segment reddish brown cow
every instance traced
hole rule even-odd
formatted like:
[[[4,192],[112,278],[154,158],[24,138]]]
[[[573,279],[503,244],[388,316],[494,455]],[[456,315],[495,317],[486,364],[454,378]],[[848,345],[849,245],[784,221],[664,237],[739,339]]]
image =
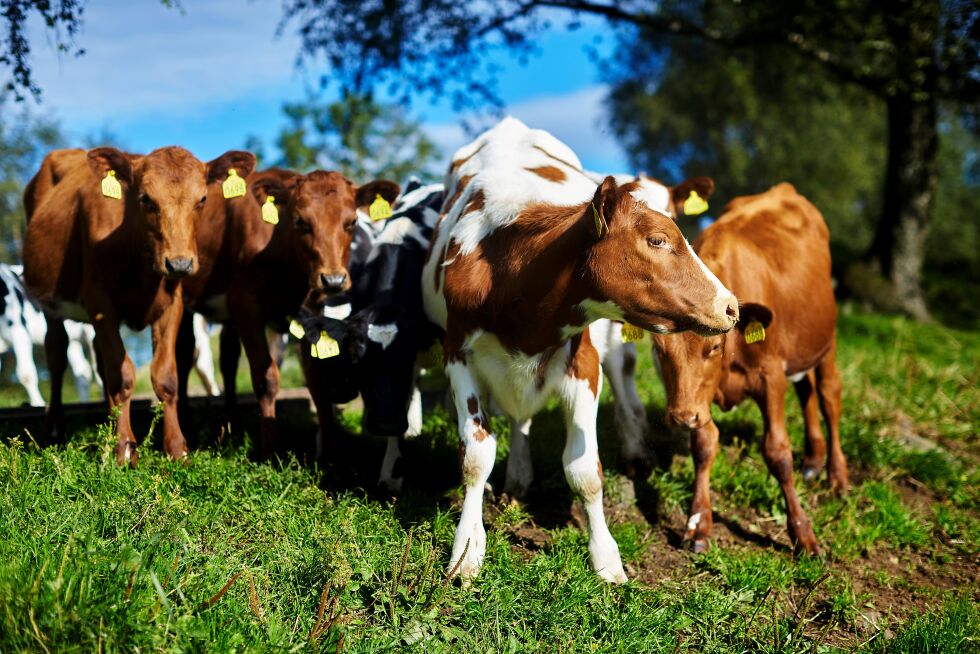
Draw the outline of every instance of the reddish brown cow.
[[[820,551],[808,517],[802,509],[793,484],[791,451],[784,418],[784,397],[789,380],[794,383],[806,418],[807,449],[803,477],[810,479],[820,471],[826,454],[830,487],[841,492],[848,487],[847,465],[841,449],[838,426],[841,386],[835,360],[836,306],[832,286],[828,230],[819,211],[789,184],[781,184],[762,194],[737,199],[729,203],[720,219],[703,233],[693,246],[702,260],[741,301],[741,317],[737,330],[707,339],[693,334],[654,335],[655,350],[667,391],[667,422],[672,428],[691,431],[691,447],[696,468],[695,489],[686,537],[698,552],[705,550],[712,525],[709,483],[710,469],[717,451],[718,431],[709,413],[712,400],[726,412],[750,396],[762,410],[765,430],[763,452],[769,470],[780,484],[785,497],[789,535],[796,547],[814,555]],[[831,438],[828,453],[819,420],[822,411]],[[758,328],[754,323],[764,327],[764,340],[747,343]]]
[[[61,381],[65,369],[67,338],[59,318],[69,317],[94,323],[109,407],[118,408],[116,457],[121,464],[136,465],[136,441],[130,424],[129,407],[136,373],[118,332],[122,322],[135,329],[152,326],[153,350],[151,376],[155,392],[164,405],[164,449],[174,458],[186,457],[187,447],[176,417],[177,381],[173,347],[183,308],[180,280],[198,269],[196,228],[206,197],[207,183],[222,176],[225,156],[205,165],[182,147],[164,147],[140,158],[105,146],[90,150],[84,158],[71,151],[51,153],[27,189],[26,207],[31,210],[24,245],[24,279],[29,292],[42,303],[49,318],[45,345],[51,374],[52,396],[48,414],[48,432],[64,435]],[[121,187],[121,199],[103,196],[102,185],[110,170]]]
[[[376,180],[358,188],[338,172],[315,171],[305,175],[279,169],[271,169],[248,176],[248,193],[240,198],[224,199],[218,187],[213,188],[204,210],[204,228],[198,232],[201,269],[184,282],[188,305],[213,320],[232,321],[234,326],[226,325],[222,335],[221,364],[229,416],[234,415],[234,383],[240,350],[236,333],[242,340],[249,363],[252,381],[262,414],[261,448],[264,456],[275,448],[275,400],[279,387],[279,372],[266,339],[266,325],[284,333],[289,316],[295,316],[303,305],[313,308],[326,296],[349,289],[348,262],[357,209],[366,209],[378,195],[393,203],[401,188],[391,181]],[[279,223],[275,225],[262,221],[261,206],[272,195],[279,212]],[[191,366],[181,350],[181,378],[185,382]]]

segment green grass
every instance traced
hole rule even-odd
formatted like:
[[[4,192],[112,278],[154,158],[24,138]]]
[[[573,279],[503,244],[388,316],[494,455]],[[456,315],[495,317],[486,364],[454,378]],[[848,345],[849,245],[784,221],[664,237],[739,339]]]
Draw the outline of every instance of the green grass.
[[[845,498],[834,497],[821,485],[797,484],[827,558],[796,557],[789,551],[781,496],[760,458],[758,411],[747,405],[727,414],[716,411],[724,445],[712,472],[716,540],[707,553],[697,556],[679,547],[694,473],[689,457],[666,455],[671,438],[662,428],[663,391],[651,368],[649,348],[642,345],[638,379],[663,465],[633,484],[619,470],[608,390],[600,412],[600,448],[607,475],[607,513],[632,581],[621,588],[603,585],[589,569],[586,538],[559,465],[564,431],[555,406],[539,415],[531,432],[536,481],[524,506],[487,503],[488,557],[484,570],[469,589],[444,580],[460,500],[454,427],[441,409],[427,415],[424,434],[408,446],[407,490],[395,500],[372,489],[384,444],[355,435],[331,447],[333,460],[324,471],[290,461],[265,465],[248,460],[249,439],[206,445],[185,466],[168,462],[158,451],[158,434],[145,445],[136,471],[115,466],[109,425],[81,430],[63,448],[38,448],[27,435],[5,434],[0,441],[0,652],[149,651],[322,651],[831,652],[971,652],[980,649],[978,567],[980,516],[977,463],[980,393],[977,389],[980,335],[877,316],[843,315],[840,322],[840,363],[845,384],[843,438],[854,488]],[[786,405],[797,457],[802,448],[802,420],[794,397]],[[897,437],[910,429],[940,446],[928,451],[911,451]],[[491,482],[499,488],[507,446],[503,436]],[[310,424],[287,425],[300,440],[313,431]],[[358,416],[349,410],[343,422],[357,432]]]

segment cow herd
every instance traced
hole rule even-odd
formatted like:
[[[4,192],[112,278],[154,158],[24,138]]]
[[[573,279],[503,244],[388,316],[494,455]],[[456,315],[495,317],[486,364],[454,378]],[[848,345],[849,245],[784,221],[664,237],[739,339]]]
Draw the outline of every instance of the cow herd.
[[[456,152],[443,184],[375,180],[358,185],[336,172],[256,171],[253,154],[232,150],[205,164],[180,147],[165,147],[142,156],[109,148],[52,151],[25,190],[24,286],[48,322],[44,342],[53,385],[46,419],[49,433],[64,438],[61,381],[69,361],[78,376],[75,330],[94,330],[94,355],[110,407],[118,408],[116,458],[123,465],[137,465],[137,444],[128,416],[136,373],[119,334],[120,325],[152,331],[151,383],[163,406],[163,449],[176,460],[189,455],[177,415],[195,359],[195,313],[222,324],[219,357],[229,417],[235,415],[234,378],[243,345],[261,415],[260,454],[271,455],[278,447],[275,407],[280,372],[266,329],[297,339],[303,372],[319,418],[318,455],[335,427],[334,406],[362,396],[364,431],[389,438],[379,480],[392,491],[401,488],[399,437],[418,434],[423,420],[418,381],[423,366],[443,365],[458,425],[464,498],[448,568],[468,581],[480,571],[486,552],[482,497],[496,457],[496,440],[488,416],[503,415],[512,426],[504,490],[520,498],[534,480],[528,441],[532,416],[557,397],[568,430],[562,461],[567,482],[585,504],[592,567],[607,582],[626,581],[619,550],[605,522],[596,420],[604,375],[613,386],[616,430],[626,464],[647,464],[646,411],[634,385],[635,335],[652,331],[655,359],[667,392],[667,424],[690,437],[696,484],[685,537],[698,552],[707,546],[712,522],[708,474],[719,444],[709,405],[728,410],[749,396],[761,407],[765,429],[763,454],[786,499],[788,533],[797,549],[813,554],[820,550],[796,491],[782,398],[793,383],[807,423],[804,479],[814,479],[826,465],[830,487],[845,491],[849,480],[839,438],[840,383],[835,365],[835,303],[831,284],[828,231],[818,211],[788,184],[733,201],[691,247],[677,225],[678,214],[702,212],[715,184],[700,177],[669,187],[645,176],[605,176],[585,171],[574,152],[551,135],[508,117]],[[821,413],[831,439],[824,442]]]

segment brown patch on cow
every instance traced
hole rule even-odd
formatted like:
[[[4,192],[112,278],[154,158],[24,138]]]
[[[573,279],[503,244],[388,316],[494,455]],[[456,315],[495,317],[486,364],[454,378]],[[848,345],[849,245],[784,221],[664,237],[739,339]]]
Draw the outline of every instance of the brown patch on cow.
[[[560,348],[555,347],[547,349],[541,358],[536,371],[535,380],[536,386],[539,390],[544,387],[547,377],[547,371],[551,361]]]
[[[559,168],[552,166],[541,166],[543,167],[529,168],[525,169],[551,182],[559,183],[564,182],[567,178],[564,172]]]
[[[467,399],[467,407],[470,415],[477,415],[479,411],[479,403],[477,398],[474,394]]]
[[[474,156],[481,151],[486,144],[486,142],[482,144],[468,156],[458,159],[452,161],[449,168],[449,172],[454,172],[457,170]]]
[[[601,462],[602,461],[597,461],[597,470],[600,481],[604,483],[605,480],[603,468]]]
[[[477,418],[473,418],[473,421],[476,428],[473,434],[473,438],[478,442],[484,441],[490,434],[490,429],[482,415]]]
[[[441,275],[443,271],[444,264],[447,259],[450,247],[456,243],[451,240],[443,246],[442,252],[437,261],[437,263],[433,270],[433,281],[435,290],[438,291],[441,284]],[[456,245],[458,251],[458,244],[457,246]]]
[[[483,190],[480,189],[473,193],[469,201],[465,207],[462,213],[467,214],[480,211],[484,208],[485,202],[485,196]]]
[[[550,158],[566,166],[571,169],[581,173],[584,175],[584,173],[579,166],[574,165],[569,162],[562,159],[548,152],[548,151],[537,145],[534,145],[533,148],[541,152]]]
[[[466,175],[458,179],[455,186],[453,194],[445,201],[442,207],[442,213],[447,213],[455,204],[473,178],[473,175]]]
[[[572,378],[588,380],[591,392],[594,396],[598,396],[598,386],[600,370],[599,354],[591,342],[588,327],[583,332],[572,339],[572,352],[568,372]]]

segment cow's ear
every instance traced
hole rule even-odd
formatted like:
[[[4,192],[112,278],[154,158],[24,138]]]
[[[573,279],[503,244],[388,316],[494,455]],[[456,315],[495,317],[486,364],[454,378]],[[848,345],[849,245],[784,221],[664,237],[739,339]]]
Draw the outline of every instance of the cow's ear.
[[[607,176],[598,186],[584,219],[589,228],[590,234],[597,240],[603,238],[609,231],[609,226],[615,212],[618,199],[618,189],[615,179],[611,176]]]
[[[400,192],[400,187],[397,183],[386,180],[375,180],[357,188],[356,193],[356,204],[358,208],[365,209],[369,207],[379,195],[390,204],[394,203]]]
[[[115,177],[121,182],[131,184],[133,180],[133,165],[129,155],[116,148],[110,147],[100,147],[87,151],[87,163],[97,178],[104,178],[110,170],[114,172]]]
[[[744,331],[751,323],[756,322],[761,324],[763,328],[768,328],[772,322],[774,316],[772,310],[765,305],[748,302],[739,305],[739,321],[737,327],[740,331]]]
[[[707,201],[713,192],[715,186],[713,180],[709,177],[700,176],[686,179],[671,189],[671,209],[674,216],[682,214],[695,215],[702,213],[707,210]],[[700,202],[696,199],[700,197]]]
[[[272,177],[263,177],[249,182],[249,187],[253,195],[260,205],[266,202],[267,197],[271,196],[275,198],[275,202],[280,205],[285,204],[289,193],[286,185],[282,180]]]
[[[253,172],[256,164],[256,158],[254,154],[246,151],[231,150],[226,152],[215,159],[207,163],[207,183],[222,182],[227,178],[230,169],[235,169],[237,176],[244,178]]]

